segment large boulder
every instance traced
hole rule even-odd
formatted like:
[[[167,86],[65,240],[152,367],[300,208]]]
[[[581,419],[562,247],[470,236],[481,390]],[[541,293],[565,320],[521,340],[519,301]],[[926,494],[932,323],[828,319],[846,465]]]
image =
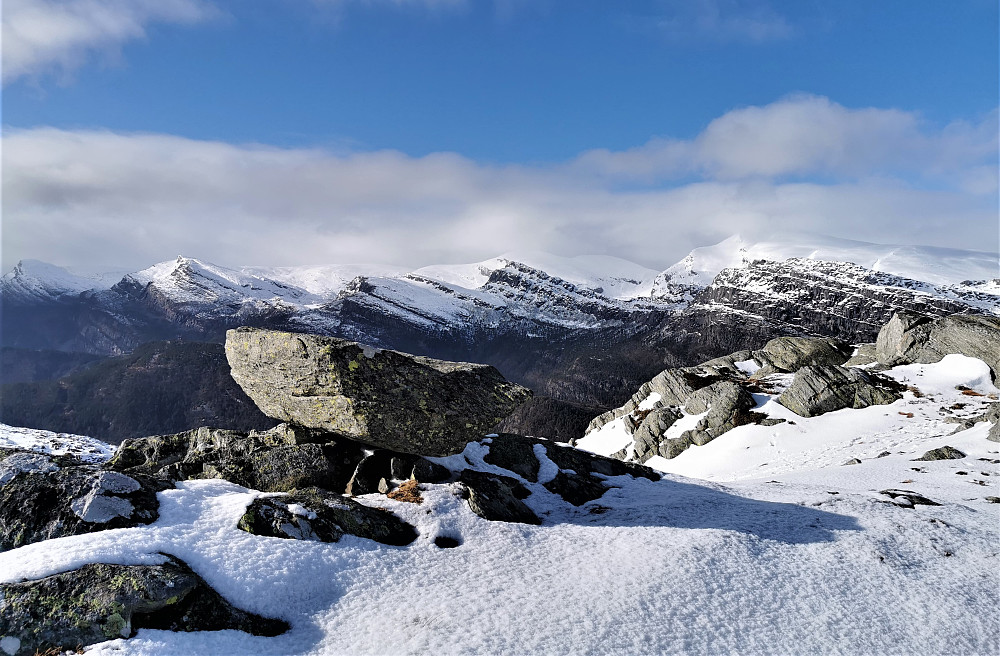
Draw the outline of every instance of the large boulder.
[[[275,636],[287,631],[288,625],[283,621],[261,617],[234,607],[211,588],[181,561],[169,557],[162,565],[131,566],[100,564],[88,564],[79,569],[36,580],[0,585],[0,649],[8,656],[27,656],[38,653],[61,653],[65,650],[76,652],[81,647],[117,638],[128,638],[141,628],[181,631],[241,630],[255,635]]]
[[[800,416],[810,417],[845,408],[861,408],[892,403],[902,397],[903,386],[890,379],[858,369],[835,366],[808,366],[797,371],[791,385],[778,397],[777,401]]]
[[[362,505],[354,500],[316,488],[307,488],[282,496],[261,497],[254,500],[238,522],[238,528],[253,534],[272,537],[329,542],[337,542],[345,534],[370,539],[387,545],[402,546],[412,543],[418,537],[415,528],[388,511]]]
[[[912,363],[936,363],[946,355],[955,353],[981,359],[991,368],[994,380],[1000,378],[1000,317],[973,315],[956,315],[935,319],[907,312],[899,312],[880,330],[876,343],[876,357],[881,364],[889,366]]]
[[[794,372],[802,367],[812,365],[842,365],[851,357],[853,350],[848,344],[838,339],[797,337],[784,336],[772,339],[761,349],[753,352],[754,357],[763,367],[756,375],[762,376],[777,372]]]
[[[462,452],[468,442],[479,439],[532,395],[528,389],[506,381],[492,366],[450,362],[368,347],[335,338],[240,327],[227,333],[226,353],[234,378],[266,415],[293,424],[330,431],[373,446],[418,455],[441,456]]]
[[[18,451],[6,451],[0,458],[0,552],[48,539],[109,529],[132,527],[153,522],[158,516],[157,492],[168,487],[161,482],[139,475],[134,477],[111,471],[104,471],[99,466],[53,458],[47,455]]]

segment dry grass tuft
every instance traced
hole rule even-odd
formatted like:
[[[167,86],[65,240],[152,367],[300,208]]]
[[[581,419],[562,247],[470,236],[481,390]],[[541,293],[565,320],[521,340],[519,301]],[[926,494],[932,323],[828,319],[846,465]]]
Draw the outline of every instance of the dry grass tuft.
[[[914,413],[910,412],[903,412],[901,411],[897,413],[907,418],[912,418],[914,417]]]
[[[410,479],[404,482],[397,488],[387,494],[387,497],[398,501],[412,503],[420,504],[423,500],[420,494],[417,480]]]
[[[909,391],[917,398],[922,398],[924,395],[920,389],[913,385],[907,385],[905,389]]]
[[[973,397],[982,397],[987,396],[984,394],[971,389],[964,389],[960,391],[962,395]]]

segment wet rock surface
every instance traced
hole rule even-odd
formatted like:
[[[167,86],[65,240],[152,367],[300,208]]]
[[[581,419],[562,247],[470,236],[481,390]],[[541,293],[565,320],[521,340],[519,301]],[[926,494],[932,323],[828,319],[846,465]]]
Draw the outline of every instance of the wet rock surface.
[[[182,562],[168,556],[164,564],[135,566],[91,564],[78,569],[37,580],[0,585],[0,635],[4,640],[4,651],[11,656],[29,655],[50,650],[71,650],[111,639],[131,637],[140,628],[180,631],[212,631],[233,629],[263,636],[277,636],[289,628],[285,622],[256,615],[236,608],[214,591]]]
[[[461,452],[467,443],[479,439],[532,395],[529,390],[505,380],[492,366],[442,361],[363,346],[350,341],[312,335],[243,328],[227,332],[226,352],[234,378],[267,416],[297,425],[326,430],[380,448],[420,455],[442,456]]]

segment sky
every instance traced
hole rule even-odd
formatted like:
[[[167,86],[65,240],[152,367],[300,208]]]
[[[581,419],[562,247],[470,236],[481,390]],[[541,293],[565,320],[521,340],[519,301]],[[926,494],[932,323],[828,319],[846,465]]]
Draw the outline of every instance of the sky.
[[[2,270],[27,257],[81,269],[135,269],[183,255],[227,266],[378,262],[408,266],[475,261],[516,250],[616,255],[656,269],[664,269],[692,249],[738,233],[750,238],[804,231],[879,243],[932,245],[998,251],[998,7],[994,0],[839,0],[657,0],[610,2],[595,0],[5,0],[2,9]]]

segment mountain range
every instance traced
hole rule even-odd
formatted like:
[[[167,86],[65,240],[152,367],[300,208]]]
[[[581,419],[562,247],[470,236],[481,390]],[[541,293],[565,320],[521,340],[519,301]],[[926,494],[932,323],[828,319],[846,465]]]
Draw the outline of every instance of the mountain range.
[[[30,384],[69,375],[93,364],[93,359],[127,355],[143,344],[166,340],[165,350],[182,342],[222,343],[226,329],[246,325],[328,335],[432,357],[492,364],[509,378],[533,388],[540,398],[584,406],[574,417],[622,404],[632,389],[668,366],[681,366],[745,348],[754,348],[779,335],[825,335],[857,342],[873,340],[879,328],[900,308],[932,315],[999,313],[998,254],[917,246],[889,246],[824,237],[793,235],[777,240],[751,242],[738,236],[698,249],[661,271],[609,256],[560,257],[538,252],[510,253],[474,264],[430,266],[412,270],[376,265],[227,268],[184,256],[136,272],[88,277],[45,263],[25,259],[0,279],[3,383]],[[4,422],[19,423],[25,418],[4,402]],[[33,427],[80,432],[84,427],[71,424],[37,425]],[[90,424],[85,431],[99,437],[117,437]],[[199,364],[189,358],[166,358],[196,370]],[[31,398],[30,390],[19,387],[17,399]]]

